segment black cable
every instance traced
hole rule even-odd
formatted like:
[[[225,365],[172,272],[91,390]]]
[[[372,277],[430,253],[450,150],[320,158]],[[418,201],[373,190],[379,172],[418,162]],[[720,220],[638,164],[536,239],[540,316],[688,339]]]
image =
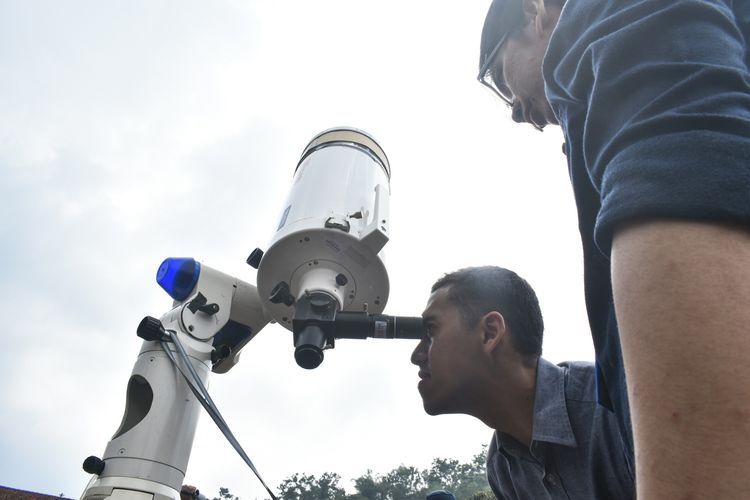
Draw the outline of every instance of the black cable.
[[[169,358],[184,378],[188,386],[201,404],[233,447],[253,472],[269,494],[272,500],[278,500],[274,494],[264,481],[260,474],[231,431],[226,423],[194,368],[181,342],[178,337],[177,333],[171,330],[166,331],[175,346],[183,362],[187,367],[190,377],[188,375],[175,357],[173,352],[169,348],[168,344],[165,340],[160,341],[161,346]]]

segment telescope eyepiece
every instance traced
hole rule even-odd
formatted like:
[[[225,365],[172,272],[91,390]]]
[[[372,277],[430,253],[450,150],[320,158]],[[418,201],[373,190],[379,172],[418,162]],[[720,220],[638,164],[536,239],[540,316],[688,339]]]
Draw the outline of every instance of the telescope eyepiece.
[[[307,344],[309,345],[303,345],[296,347],[294,357],[295,355],[295,360],[299,366],[305,369],[315,369],[323,362],[324,355],[321,349],[316,346]]]
[[[323,350],[327,343],[326,335],[320,327],[316,325],[308,325],[297,335],[295,335],[295,359],[298,365],[305,369],[313,369],[318,367],[322,362],[324,358]]]

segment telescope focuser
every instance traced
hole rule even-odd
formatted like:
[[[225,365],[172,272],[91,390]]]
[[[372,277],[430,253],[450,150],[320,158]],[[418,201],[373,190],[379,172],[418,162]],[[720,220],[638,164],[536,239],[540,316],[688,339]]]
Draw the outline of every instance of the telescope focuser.
[[[322,292],[317,292],[300,298],[295,305],[295,315],[293,319],[293,334],[295,349],[295,359],[298,365],[306,369],[314,369],[323,362],[323,349],[334,348],[333,323],[339,303],[332,297]]]
[[[336,339],[364,339],[368,338],[403,339],[421,339],[424,333],[424,325],[421,317],[403,317],[378,314],[369,314],[365,312],[337,311],[338,305],[335,299],[324,293],[312,293],[298,300],[295,305],[295,316],[292,322],[294,336],[295,358],[299,366],[308,369],[317,368],[323,361],[323,350],[334,347]]]

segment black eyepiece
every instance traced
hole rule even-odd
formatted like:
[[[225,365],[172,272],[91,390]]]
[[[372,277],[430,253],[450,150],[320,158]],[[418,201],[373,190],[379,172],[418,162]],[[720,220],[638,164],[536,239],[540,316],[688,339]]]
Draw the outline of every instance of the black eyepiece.
[[[316,325],[308,325],[297,335],[295,335],[295,360],[300,367],[307,369],[313,369],[318,367],[322,362],[324,357],[323,350],[326,345],[326,336],[322,329]]]

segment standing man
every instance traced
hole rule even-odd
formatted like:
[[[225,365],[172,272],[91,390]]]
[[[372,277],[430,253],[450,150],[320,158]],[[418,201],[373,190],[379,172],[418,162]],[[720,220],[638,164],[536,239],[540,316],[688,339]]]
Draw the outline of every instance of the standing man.
[[[563,130],[583,246],[587,309],[596,351],[601,402],[615,410],[627,444],[632,440],[628,423],[628,401],[631,411],[639,498],[746,498],[750,489],[750,319],[750,83],[747,42],[750,38],[750,2],[710,0],[494,0],[486,17],[481,39],[479,79],[512,108],[512,119],[540,128],[559,122]]]
[[[513,272],[499,267],[477,267],[464,269],[444,276],[434,284],[424,313],[425,335],[413,352],[411,361],[419,367],[419,391],[427,414],[463,413],[474,416],[495,430],[487,454],[487,475],[492,490],[499,499],[566,499],[605,500],[632,499],[634,495],[633,479],[628,468],[618,426],[613,414],[596,403],[594,364],[577,362],[555,365],[541,358],[543,321],[536,295],[528,283]]]

